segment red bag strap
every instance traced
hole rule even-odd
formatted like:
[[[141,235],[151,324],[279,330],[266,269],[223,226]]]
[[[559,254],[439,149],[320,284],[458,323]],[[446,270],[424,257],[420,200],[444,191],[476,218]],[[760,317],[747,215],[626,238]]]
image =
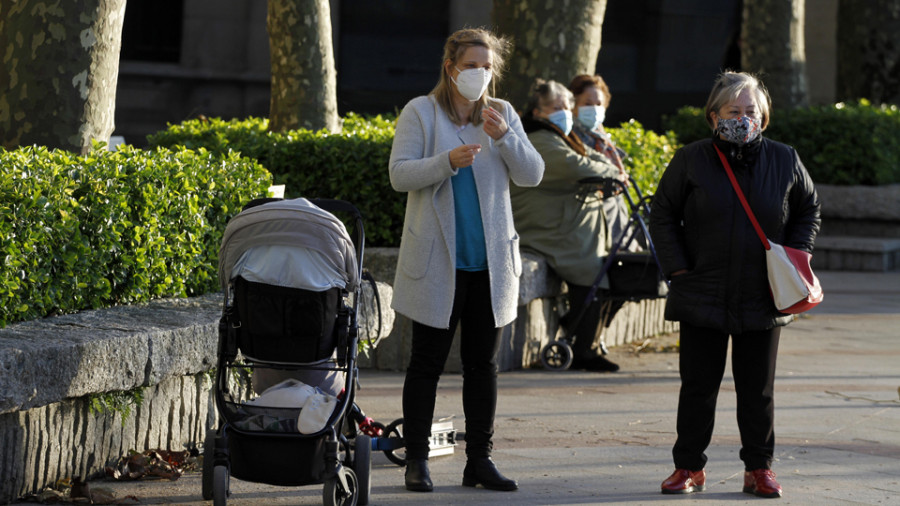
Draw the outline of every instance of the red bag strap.
[[[742,191],[737,182],[733,172],[725,156],[716,144],[713,145],[724,167],[730,181],[746,213],[762,243],[766,250],[770,249],[769,241],[763,232]]]

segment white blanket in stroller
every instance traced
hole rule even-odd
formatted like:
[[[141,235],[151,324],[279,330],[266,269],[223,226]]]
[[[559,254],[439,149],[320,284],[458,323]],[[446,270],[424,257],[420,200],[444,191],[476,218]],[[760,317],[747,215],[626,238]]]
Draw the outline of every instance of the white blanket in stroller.
[[[267,389],[258,397],[243,404],[254,408],[265,408],[300,409],[299,417],[286,419],[268,414],[258,414],[245,419],[242,424],[247,429],[270,430],[274,427],[279,431],[296,427],[296,431],[306,434],[311,434],[319,431],[325,427],[337,404],[337,398],[322,391],[318,388],[306,384],[294,379],[288,379]]]

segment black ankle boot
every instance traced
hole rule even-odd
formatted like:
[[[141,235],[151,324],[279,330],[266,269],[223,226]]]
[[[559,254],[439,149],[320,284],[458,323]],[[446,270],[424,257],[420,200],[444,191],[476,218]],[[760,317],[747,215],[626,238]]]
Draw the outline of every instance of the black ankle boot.
[[[405,485],[407,490],[423,492],[431,492],[433,489],[433,484],[429,472],[427,459],[407,459],[405,475]]]
[[[486,489],[502,491],[512,491],[517,490],[518,486],[516,481],[505,477],[498,471],[494,463],[490,457],[474,457],[468,459],[464,472],[462,486],[475,487],[480,484]]]

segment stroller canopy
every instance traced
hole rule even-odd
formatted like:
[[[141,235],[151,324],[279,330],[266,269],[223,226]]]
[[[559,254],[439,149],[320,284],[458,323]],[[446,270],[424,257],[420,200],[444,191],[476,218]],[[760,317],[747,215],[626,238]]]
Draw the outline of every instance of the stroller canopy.
[[[301,198],[271,202],[244,210],[230,221],[226,228],[219,253],[218,275],[221,286],[224,290],[235,276],[243,274],[248,280],[283,286],[310,289],[319,291],[336,286],[355,292],[359,285],[359,271],[354,247],[343,223],[332,214]]]

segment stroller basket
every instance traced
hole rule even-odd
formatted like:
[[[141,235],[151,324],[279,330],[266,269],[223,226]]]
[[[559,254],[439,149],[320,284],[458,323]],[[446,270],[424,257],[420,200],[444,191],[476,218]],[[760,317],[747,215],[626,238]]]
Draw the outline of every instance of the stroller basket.
[[[649,252],[636,252],[632,253],[620,253],[616,254],[608,272],[611,298],[635,301],[646,299],[666,297],[668,288],[661,275],[655,260]]]
[[[227,448],[229,455],[230,474],[236,478],[247,481],[282,486],[292,486],[321,483],[329,474],[325,464],[326,444],[328,440],[327,434],[318,437],[304,438],[292,437],[285,434],[267,434],[263,433],[250,436],[227,437]],[[286,458],[278,458],[278,456],[289,456]]]
[[[300,408],[281,408],[261,406],[254,406],[232,401],[224,401],[222,408],[222,414],[228,422],[236,428],[243,431],[254,432],[298,433],[298,420],[301,410]]]

